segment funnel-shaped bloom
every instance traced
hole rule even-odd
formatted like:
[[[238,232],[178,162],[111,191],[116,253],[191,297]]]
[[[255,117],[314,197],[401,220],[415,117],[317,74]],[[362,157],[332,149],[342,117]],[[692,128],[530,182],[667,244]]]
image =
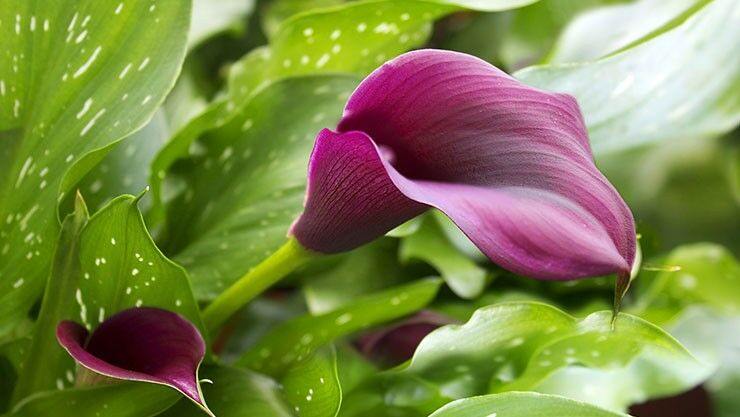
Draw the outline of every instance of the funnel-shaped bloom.
[[[57,338],[59,342],[76,361],[89,370],[111,378],[134,381],[141,381],[165,385],[176,389],[210,414],[201,394],[197,374],[198,368],[205,354],[205,342],[195,326],[187,320],[176,313],[156,308],[144,307],[125,310],[112,316],[98,326],[90,335],[86,328],[79,324],[71,321],[61,321],[57,328]]]
[[[349,250],[372,240],[431,207],[441,210],[494,262],[514,272],[542,279],[567,279],[615,273],[628,274],[635,255],[635,234],[633,217],[623,200],[594,164],[583,119],[574,97],[530,88],[478,58],[449,51],[424,50],[407,53],[387,63],[366,78],[349,99],[336,132],[325,129],[319,133],[310,161],[305,210],[291,229],[295,237],[306,248],[326,254]]]

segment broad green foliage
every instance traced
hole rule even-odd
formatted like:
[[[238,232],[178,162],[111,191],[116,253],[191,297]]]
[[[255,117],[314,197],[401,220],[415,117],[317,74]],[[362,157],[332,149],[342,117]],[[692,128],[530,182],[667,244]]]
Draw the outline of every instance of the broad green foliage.
[[[440,273],[452,291],[462,298],[470,299],[479,296],[484,289],[487,279],[487,271],[476,264],[457,250],[440,230],[435,219],[431,216],[427,216],[417,231],[404,239],[401,245],[399,255],[402,260],[420,259],[434,266]]]
[[[740,60],[736,54],[728,54],[740,40],[740,3],[733,0],[714,0],[685,17],[682,23],[670,22],[671,28],[661,34],[622,52],[593,62],[532,67],[516,73],[516,77],[528,84],[554,91],[568,92],[578,99],[588,127],[594,152],[603,153],[637,146],[653,142],[721,134],[735,127],[740,120],[740,97],[737,93],[740,82]],[[596,82],[600,88],[592,88]]]
[[[124,141],[118,143],[93,170],[88,173],[76,187],[84,194],[86,202],[94,212],[112,199],[123,194],[137,194],[146,189],[149,179],[149,166],[154,156],[167,139],[169,133],[162,112],[158,112],[147,125]],[[148,199],[145,194],[144,199]]]
[[[612,412],[583,403],[562,397],[526,392],[517,393],[497,394],[464,399],[452,402],[433,413],[430,417],[527,417],[536,416],[563,417],[628,417],[624,414]]]
[[[218,417],[244,417],[248,416],[283,417],[294,417],[293,409],[287,404],[282,391],[277,383],[271,379],[256,373],[243,369],[224,366],[202,366],[200,376],[213,382],[202,384],[203,393],[210,408]],[[182,399],[177,404],[159,416],[164,417],[204,417],[203,411],[186,399]]]
[[[547,59],[547,54],[555,42],[560,32],[573,18],[578,16],[585,11],[599,6],[629,1],[627,0],[542,0],[534,4],[512,11],[508,17],[495,22],[495,26],[507,28],[500,33],[495,33],[496,29],[492,27],[488,28],[487,33],[488,41],[497,40],[500,44],[498,50],[497,58],[503,63],[508,70],[512,71]]]
[[[553,307],[537,303],[503,303],[480,309],[462,326],[446,326],[433,332],[422,341],[408,365],[399,374],[419,377],[435,386],[444,397],[455,399],[492,392],[534,390],[545,379],[559,369],[571,366],[615,370],[627,367],[634,361],[639,361],[642,373],[632,382],[643,388],[648,396],[662,396],[676,393],[693,386],[706,376],[707,370],[667,333],[652,325],[635,317],[621,314],[612,328],[610,312],[597,312],[580,321]],[[409,387],[401,385],[399,389],[407,392]]]
[[[78,194],[75,204],[75,211],[66,217],[62,224],[50,275],[47,282],[42,304],[28,351],[21,360],[24,364],[23,372],[20,372],[13,394],[16,401],[22,399],[35,392],[54,388],[58,379],[62,381],[72,361],[68,358],[66,353],[56,343],[56,326],[59,321],[72,318],[75,291],[77,282],[81,274],[81,266],[77,253],[79,249],[80,235],[89,218],[86,206]]]
[[[3,417],[139,417],[156,415],[170,407],[177,400],[178,396],[174,391],[162,386],[151,384],[128,382],[84,388],[76,388],[59,391],[42,392],[26,399]]]
[[[318,348],[337,339],[378,324],[402,317],[421,309],[433,299],[441,283],[439,279],[425,279],[409,284],[359,298],[349,305],[341,307],[330,312],[316,316],[306,315],[288,321],[278,326],[262,339],[239,359],[239,364],[271,375],[283,373],[289,365],[302,360]]]
[[[0,37],[3,41],[0,64],[0,187],[0,253],[2,257],[0,264],[0,334],[5,334],[22,318],[41,292],[50,264],[56,234],[59,228],[56,213],[56,201],[69,190],[60,187],[62,178],[68,176],[72,184],[91,168],[91,164],[75,165],[89,152],[106,147],[143,126],[154,112],[174,82],[183,58],[190,13],[190,1],[169,0],[153,3],[149,0],[125,0],[114,2],[83,0],[77,2],[9,0],[0,8]]]
[[[353,302],[357,297],[401,283],[413,277],[415,271],[402,267],[396,259],[398,248],[391,239],[381,239],[342,256],[338,263],[329,269],[322,269],[312,274],[302,273],[306,283],[303,288],[307,305],[312,314],[321,314]]]
[[[313,139],[320,128],[333,126],[338,119],[345,100],[359,80],[346,81],[344,95],[330,94],[333,104],[328,98],[304,99],[300,91],[282,96],[282,104],[278,103],[271,110],[273,119],[261,122],[258,118],[264,104],[252,104],[252,98],[263,103],[266,98],[257,99],[256,95],[269,94],[266,85],[281,79],[301,75],[343,72],[364,75],[385,61],[407,50],[421,45],[428,38],[433,20],[465,7],[493,11],[529,4],[533,0],[471,1],[414,0],[401,2],[386,0],[367,0],[295,14],[282,23],[267,48],[255,50],[232,66],[226,93],[201,114],[180,130],[154,161],[152,184],[155,201],[155,218],[161,219],[162,181],[175,160],[187,156],[193,142],[200,137],[204,145],[209,147],[213,136],[226,137],[231,141],[236,137],[256,137],[266,135],[277,140],[268,142],[276,149],[296,135],[304,148],[291,150],[289,155],[276,159],[271,169],[281,169],[284,165],[297,164],[305,168]],[[282,243],[289,223],[300,210],[299,197],[287,204],[274,201],[268,211],[279,212],[280,219],[267,219],[271,227],[247,227],[242,220],[229,226],[212,227],[210,232],[242,237],[238,248],[227,242],[202,241],[195,235],[175,239],[168,237],[168,250],[191,272],[199,298],[209,299]],[[190,166],[189,171],[200,178],[208,176],[201,171],[225,167],[214,155],[208,168],[204,157],[197,166]],[[295,170],[296,179],[289,185],[296,188],[289,194],[302,195],[306,171]],[[243,203],[231,200],[230,207],[221,207],[222,203],[212,202],[213,213],[235,209],[252,210]],[[277,187],[260,184],[260,190],[266,195],[284,192],[287,186],[270,179]],[[290,124],[288,111],[304,113],[311,121],[300,119]],[[180,212],[188,194],[187,190],[179,199],[169,205]],[[240,251],[236,258],[227,251],[213,249],[222,243]],[[248,234],[265,233],[260,239],[247,239]],[[178,214],[169,224],[177,224],[182,220]],[[211,257],[208,263],[200,263],[205,256]],[[238,143],[246,143],[250,139],[240,139]],[[306,107],[297,109],[296,102]],[[197,251],[199,260],[192,258]],[[239,132],[246,126],[247,133]],[[234,192],[250,194],[242,190]]]
[[[598,59],[627,47],[642,38],[652,34],[683,14],[693,12],[695,7],[703,5],[707,0],[642,0],[633,3],[600,8],[580,15],[573,19],[561,36],[553,51],[548,58],[548,63],[580,62]]]
[[[318,350],[303,361],[297,363],[289,369],[281,379],[281,383],[286,397],[294,407],[295,413],[302,417],[336,417],[342,403],[342,389],[339,382],[337,371],[337,360],[335,348],[331,345],[327,348]]]
[[[662,264],[673,267],[680,268],[680,270],[659,272],[638,280],[637,303],[633,308],[636,313],[647,317],[656,322],[667,322],[689,305],[704,305],[719,313],[727,315],[740,315],[740,264],[732,254],[721,246],[707,243],[701,243],[679,247],[666,256],[658,261]]]
[[[57,289],[47,291],[43,306],[57,306],[41,310],[35,342],[26,359],[27,365],[22,377],[23,385],[19,385],[18,399],[40,389],[64,388],[73,385],[75,380],[75,364],[55,342],[56,323],[64,319],[70,319],[81,323],[91,330],[112,314],[130,307],[149,306],[158,307],[178,312],[201,328],[198,307],[193,297],[185,271],[162,255],[149,237],[136,204],[138,200],[131,196],[122,196],[115,199],[91,218],[80,232],[62,238],[49,286]],[[82,214],[67,218],[71,225],[78,224]]]
[[[94,328],[107,317],[126,308],[143,306],[158,307],[179,313],[199,327],[204,335],[198,307],[193,297],[186,272],[179,266],[165,257],[151,240],[137,206],[138,198],[125,195],[115,199],[92,217],[82,233],[79,252],[82,275],[76,295],[78,320],[89,328]]]
[[[246,25],[248,16],[254,7],[255,0],[193,0],[192,11],[192,20],[190,30],[188,36],[188,47],[191,48],[195,47],[209,38],[222,32],[231,31],[242,31]]]
[[[308,157],[313,145],[313,135],[325,124],[336,123],[343,102],[356,81],[353,77],[333,76],[307,78],[296,78],[273,84],[260,93],[235,117],[228,123],[204,137],[197,154],[180,164],[181,177],[185,179],[185,191],[170,204],[165,247],[174,259],[189,270],[198,298],[210,299],[285,242],[288,227],[302,208]]]

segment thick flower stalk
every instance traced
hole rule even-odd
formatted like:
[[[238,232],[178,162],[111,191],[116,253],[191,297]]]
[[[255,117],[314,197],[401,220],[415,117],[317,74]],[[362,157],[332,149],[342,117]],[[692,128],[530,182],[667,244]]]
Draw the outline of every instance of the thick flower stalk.
[[[433,207],[443,212],[495,263],[513,272],[540,279],[564,280],[617,273],[627,283],[636,252],[635,229],[632,213],[614,188],[595,166],[582,115],[573,96],[530,88],[486,62],[466,54],[436,50],[423,50],[407,53],[383,65],[364,80],[351,96],[336,130],[323,129],[318,135],[309,163],[305,210],[291,227],[291,252],[308,259],[307,254],[330,254],[348,251],[376,239],[397,226]],[[249,287],[248,279],[236,284]],[[219,309],[219,298],[211,310]],[[264,287],[264,281],[250,287]]]
[[[205,354],[205,342],[196,327],[190,322],[176,313],[156,308],[144,307],[125,310],[112,316],[103,322],[90,334],[84,326],[72,321],[62,321],[57,328],[57,339],[62,346],[80,365],[97,374],[114,379],[149,382],[168,386],[177,390],[211,415],[201,393],[197,374],[199,366]]]

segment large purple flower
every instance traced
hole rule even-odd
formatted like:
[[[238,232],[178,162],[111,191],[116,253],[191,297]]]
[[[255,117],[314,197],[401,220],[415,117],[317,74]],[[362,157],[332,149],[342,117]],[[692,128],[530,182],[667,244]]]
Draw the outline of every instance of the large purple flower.
[[[319,133],[310,161],[305,210],[290,230],[305,248],[326,254],[347,251],[374,239],[433,206],[446,214],[492,261],[514,272],[542,279],[568,279],[614,273],[629,274],[636,250],[634,223],[631,213],[615,189],[595,167],[582,116],[573,96],[529,88],[486,62],[468,55],[440,50],[422,50],[405,54],[383,65],[364,80],[350,98],[336,131],[325,129]]]
[[[169,386],[180,392],[210,414],[200,391],[197,374],[198,368],[205,354],[205,342],[195,326],[190,322],[176,313],[161,309],[149,307],[127,309],[110,317],[96,328],[90,335],[86,328],[79,324],[71,321],[61,321],[57,328],[57,340],[77,362],[89,370],[107,377],[124,380],[148,382]]]

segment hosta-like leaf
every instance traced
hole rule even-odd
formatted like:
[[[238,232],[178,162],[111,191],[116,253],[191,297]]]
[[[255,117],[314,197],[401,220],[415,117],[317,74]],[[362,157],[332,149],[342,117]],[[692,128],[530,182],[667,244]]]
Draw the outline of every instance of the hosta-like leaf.
[[[90,331],[113,314],[130,307],[150,306],[175,311],[192,321],[204,333],[197,305],[192,294],[185,271],[162,255],[152,241],[146,229],[137,206],[137,199],[131,196],[120,196],[92,217],[79,235],[78,240],[65,240],[59,249],[58,264],[52,279],[62,281],[63,288],[50,292],[51,299],[43,303],[56,303],[58,308],[43,310],[37,331],[38,349],[30,350],[26,359],[29,368],[24,371],[23,378],[28,380],[17,396],[18,401],[24,396],[40,389],[65,388],[75,383],[75,364],[55,343],[51,343],[58,321],[67,319],[82,323]]]
[[[79,253],[82,275],[76,295],[78,318],[87,328],[92,328],[114,313],[132,307],[149,306],[177,312],[195,324],[204,335],[198,307],[193,297],[186,272],[179,266],[165,257],[151,240],[137,206],[138,198],[125,194],[115,199],[91,218],[81,237]]]
[[[594,60],[624,48],[657,31],[675,19],[680,19],[682,13],[692,13],[695,7],[703,5],[708,0],[642,0],[633,3],[600,8],[579,15],[567,26],[547,60],[550,63],[577,62]],[[632,18],[639,15],[639,19]],[[622,23],[616,26],[615,22]]]
[[[84,156],[94,150],[104,148],[143,126],[151,116],[174,82],[184,55],[190,12],[190,1],[167,0],[154,3],[149,0],[125,0],[113,2],[86,0],[75,2],[9,0],[0,7],[0,39],[4,39],[0,66],[0,193],[3,197],[0,201],[0,285],[3,289],[0,301],[0,334],[4,334],[23,317],[40,293],[50,264],[55,236],[59,228],[55,209],[57,200],[68,190],[60,187],[63,177],[68,177],[66,184],[73,184],[91,168],[93,161],[76,165]],[[106,151],[100,151],[96,157],[99,161]]]
[[[341,307],[330,312],[315,316],[307,315],[292,319],[276,327],[240,358],[238,363],[268,374],[280,374],[293,363],[302,360],[318,348],[337,339],[378,324],[407,315],[422,308],[434,298],[441,283],[440,279],[426,279],[359,298],[349,305]]]
[[[64,390],[43,392],[28,398],[13,409],[6,417],[139,417],[156,415],[171,406],[178,398],[176,393],[163,386],[147,384],[125,382],[127,383]]]
[[[169,134],[168,128],[162,112],[158,112],[146,126],[124,141],[118,143],[93,170],[88,173],[76,187],[85,195],[85,199],[91,210],[95,211],[114,198],[123,194],[137,194],[146,188],[149,180],[149,169],[150,163],[158,151],[165,143]],[[145,194],[144,201],[149,200]]]
[[[733,0],[714,0],[699,8],[679,22],[671,22],[671,29],[622,52],[597,61],[577,64],[547,65],[525,69],[514,75],[524,82],[545,89],[570,93],[577,98],[583,112],[590,134],[591,143],[595,153],[625,149],[652,142],[694,137],[717,135],[730,130],[740,122],[740,96],[737,92],[740,81],[740,56],[726,53],[740,41],[740,4]],[[597,81],[600,88],[592,88]]]
[[[339,382],[337,371],[337,356],[334,346],[330,346],[317,351],[304,360],[292,366],[280,380],[287,399],[292,404],[296,414],[302,417],[336,417],[342,403],[342,389]]]
[[[336,122],[342,103],[356,81],[353,77],[322,76],[287,80],[267,87],[239,115],[222,127],[209,133],[205,138],[199,155],[181,163],[182,177],[186,178],[186,189],[170,206],[167,228],[166,247],[178,262],[188,269],[199,298],[206,299],[214,296],[283,243],[289,226],[302,207],[308,156],[311,150],[313,134],[322,124]]]
[[[300,274],[307,280],[303,288],[307,305],[312,314],[321,314],[350,303],[356,298],[368,293],[390,287],[401,283],[415,276],[412,270],[402,267],[397,260],[397,245],[390,239],[381,239],[342,256],[338,264],[329,270],[322,270],[310,275]]]
[[[203,393],[212,411],[219,417],[241,417],[252,416],[281,417],[294,417],[293,409],[286,403],[283,392],[275,381],[269,378],[247,370],[224,366],[212,366],[202,366],[200,376],[213,382],[202,385]],[[202,417],[204,412],[189,401],[184,399],[159,416],[163,417]]]
[[[518,393],[510,393],[489,395],[458,400],[451,403],[434,412],[430,417],[526,417],[537,416],[560,417],[629,417],[626,415],[601,409],[592,405],[572,400],[567,398],[530,392],[520,392]]]
[[[51,272],[48,278],[40,311],[34,327],[33,334],[27,352],[21,356],[24,365],[13,391],[13,396],[16,402],[37,391],[52,389],[59,383],[55,382],[65,377],[65,367],[69,368],[69,361],[65,353],[55,342],[56,327],[59,321],[71,318],[73,311],[75,290],[81,271],[78,255],[80,235],[89,218],[86,206],[81,197],[77,195],[74,213],[68,215],[62,223],[60,234],[57,240],[56,249]]]
[[[188,45],[191,49],[214,35],[231,30],[235,31],[244,30],[247,23],[247,17],[251,12],[254,7],[254,0],[193,0],[191,28],[188,37]]]
[[[573,366],[608,370],[613,371],[634,365],[640,372],[633,373],[631,383],[642,388],[646,397],[669,395],[694,386],[706,376],[708,370],[694,359],[683,347],[664,331],[633,316],[620,315],[612,329],[611,312],[597,312],[580,321],[551,306],[537,303],[505,303],[479,309],[463,326],[446,326],[435,331],[422,340],[408,366],[400,374],[420,377],[436,386],[444,396],[454,399],[491,392],[500,392],[514,390],[533,390],[547,377],[559,369]]]
[[[681,269],[677,271],[664,271],[648,275],[637,280],[636,303],[630,310],[637,314],[663,323],[668,322],[687,307],[693,305],[704,305],[718,312],[728,315],[740,315],[740,301],[737,296],[740,292],[740,264],[730,252],[718,245],[707,243],[680,246],[661,259],[658,263]]]
[[[426,216],[419,230],[402,240],[399,256],[403,260],[408,261],[412,259],[419,259],[427,262],[436,268],[444,279],[451,290],[461,297],[470,299],[479,296],[484,289],[487,279],[487,271],[458,251],[446,237],[433,217]]]

